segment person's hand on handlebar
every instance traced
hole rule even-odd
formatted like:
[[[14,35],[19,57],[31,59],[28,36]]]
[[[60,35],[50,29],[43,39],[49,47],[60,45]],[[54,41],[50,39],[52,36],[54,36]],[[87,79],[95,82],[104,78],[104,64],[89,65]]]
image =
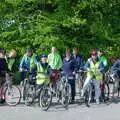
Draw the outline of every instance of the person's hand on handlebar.
[[[19,71],[22,72],[27,72],[28,70],[23,68],[19,68]]]
[[[77,72],[73,71],[72,74],[75,75],[76,73]]]
[[[21,68],[19,68],[19,71],[22,72],[24,70]]]

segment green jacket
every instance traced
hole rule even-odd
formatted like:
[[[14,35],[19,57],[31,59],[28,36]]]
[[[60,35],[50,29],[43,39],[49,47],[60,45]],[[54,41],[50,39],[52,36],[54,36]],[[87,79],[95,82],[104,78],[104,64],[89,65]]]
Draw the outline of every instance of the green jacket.
[[[57,70],[61,69],[63,65],[61,57],[58,53],[50,53],[48,56],[48,64],[51,68],[52,69],[56,69]]]
[[[10,58],[8,61],[8,69],[11,71],[13,71],[13,66],[15,62],[15,58]]]
[[[99,58],[100,62],[104,62],[103,63],[105,67],[108,65],[107,60],[104,56],[103,56]]]
[[[15,67],[14,68],[15,62],[15,58],[11,57],[10,58],[6,56],[5,57],[6,61],[8,65],[8,68],[10,72],[13,72]]]

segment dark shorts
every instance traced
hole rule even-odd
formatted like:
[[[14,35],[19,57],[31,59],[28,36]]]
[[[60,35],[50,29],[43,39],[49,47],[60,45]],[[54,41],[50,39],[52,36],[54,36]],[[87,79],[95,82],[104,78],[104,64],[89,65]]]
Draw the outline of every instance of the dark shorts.
[[[12,85],[12,81],[13,77],[10,73],[5,73],[5,74],[0,76],[0,88],[5,82],[8,86]]]
[[[5,77],[1,77],[0,75],[0,88],[5,82]]]

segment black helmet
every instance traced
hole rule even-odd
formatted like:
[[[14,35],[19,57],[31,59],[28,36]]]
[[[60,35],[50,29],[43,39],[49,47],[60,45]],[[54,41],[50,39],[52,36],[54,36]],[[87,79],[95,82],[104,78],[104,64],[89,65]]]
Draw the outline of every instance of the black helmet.
[[[0,51],[0,53],[5,54],[7,52],[5,50],[1,48]]]
[[[28,53],[33,52],[32,48],[28,48],[26,51],[26,53]]]
[[[42,54],[41,57],[41,58],[46,57],[48,56],[46,54]]]

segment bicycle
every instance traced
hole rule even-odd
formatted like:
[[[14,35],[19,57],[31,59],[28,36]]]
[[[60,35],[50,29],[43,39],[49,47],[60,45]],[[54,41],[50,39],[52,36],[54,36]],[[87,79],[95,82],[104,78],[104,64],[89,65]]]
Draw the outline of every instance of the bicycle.
[[[50,84],[50,88],[52,93],[52,97],[54,97],[55,96],[59,104],[60,103],[61,103],[63,107],[67,109],[68,107],[69,101],[70,103],[71,95],[71,88],[69,84],[68,83],[68,76],[64,76],[62,71],[61,74],[59,71],[59,76],[57,80],[53,79],[52,78],[52,83]]]
[[[48,104],[46,104],[44,105],[45,100],[43,100],[45,96],[47,99],[45,92],[46,94],[49,90],[50,92],[49,85],[50,84],[46,84],[46,82],[48,79],[48,75],[46,73],[42,72],[37,72],[43,74],[47,77],[46,78],[42,78],[36,77],[32,79],[36,79],[35,80],[39,78],[40,79],[44,79],[44,83],[40,85],[34,84],[35,85],[30,85],[26,91],[26,105],[32,105],[30,104],[34,103],[35,100],[38,99],[38,103],[42,110],[47,111],[48,110],[52,99],[52,93],[50,96],[50,103]],[[48,99],[46,102],[47,103],[48,103]]]
[[[61,102],[64,108],[67,108],[71,100],[71,87],[69,83],[68,84],[69,75],[64,75],[66,76],[62,75],[60,82],[59,90],[61,91]]]
[[[11,83],[8,78],[7,81],[3,80],[6,81],[1,84],[0,92],[0,95],[1,99],[5,100],[6,103],[10,106],[15,106],[20,103],[21,97],[21,93],[19,87],[16,86],[12,84],[12,80]],[[10,78],[11,76],[12,78],[12,74],[9,73],[9,75],[7,72],[6,76]]]
[[[23,81],[21,81],[20,85],[22,89],[21,91],[23,99],[26,105],[28,105],[28,100],[29,102],[27,92],[31,85],[32,87],[34,84],[34,82],[36,78],[32,76],[34,75],[32,74],[35,74],[35,72],[33,73],[27,70],[23,70],[25,73],[25,77]]]
[[[103,79],[103,84],[100,86],[101,90],[101,98],[102,102],[107,102],[105,101],[109,100],[110,92],[109,82],[106,78],[106,73],[102,75],[104,76]]]
[[[114,71],[113,73],[109,70],[110,71],[106,72],[106,82],[107,80],[110,84],[112,89],[112,97],[114,98],[115,93],[117,92],[117,96],[119,97],[120,91],[120,80],[118,75],[116,73],[116,75],[114,74],[118,71]]]
[[[94,79],[96,79],[95,76],[93,76],[90,81],[90,84],[88,85],[84,95],[85,99],[85,103],[88,108],[90,106],[90,102],[93,101],[94,103],[95,92],[95,88],[93,82]],[[104,88],[103,90],[100,86],[101,92],[101,93],[100,97],[102,102],[105,102],[109,97],[109,84],[108,83],[104,81]],[[88,71],[83,71],[86,72]],[[106,98],[107,98],[107,99],[106,100]]]
[[[52,93],[50,88],[49,85],[45,84],[41,87],[39,94],[39,95],[38,99],[40,100],[38,100],[40,108],[44,111],[47,111],[49,108],[52,102]]]
[[[80,70],[75,73],[75,78],[76,88],[76,92],[77,90],[76,94],[79,95],[80,99],[81,97],[81,93],[85,79],[86,78],[85,73],[83,70]]]

